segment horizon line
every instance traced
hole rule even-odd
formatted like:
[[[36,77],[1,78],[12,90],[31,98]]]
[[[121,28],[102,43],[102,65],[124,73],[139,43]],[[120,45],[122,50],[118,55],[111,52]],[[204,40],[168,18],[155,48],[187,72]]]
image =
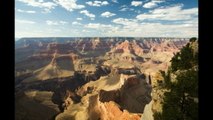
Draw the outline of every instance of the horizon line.
[[[135,37],[127,36],[129,37],[125,36],[112,36],[114,37],[110,36],[106,36],[102,37],[104,36],[98,37],[100,36],[90,37],[77,37],[68,36],[64,37],[15,37],[15,39],[20,38],[18,39],[29,38],[122,38],[120,37],[125,38],[191,38],[196,36],[188,37]],[[196,38],[198,38],[197,36]]]

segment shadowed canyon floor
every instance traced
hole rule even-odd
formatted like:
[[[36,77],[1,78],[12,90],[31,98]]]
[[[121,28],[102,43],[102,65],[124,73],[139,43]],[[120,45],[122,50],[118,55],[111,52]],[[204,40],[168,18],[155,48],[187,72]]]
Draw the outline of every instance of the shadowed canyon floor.
[[[138,120],[142,118],[146,119],[150,118],[150,120],[152,104],[158,104],[153,101],[152,89],[160,78],[158,71],[161,70],[166,71],[170,63],[170,61],[173,55],[180,50],[180,48],[186,44],[188,39],[176,38],[109,38],[104,38],[23,38],[15,42],[15,116],[16,120],[95,120]]]

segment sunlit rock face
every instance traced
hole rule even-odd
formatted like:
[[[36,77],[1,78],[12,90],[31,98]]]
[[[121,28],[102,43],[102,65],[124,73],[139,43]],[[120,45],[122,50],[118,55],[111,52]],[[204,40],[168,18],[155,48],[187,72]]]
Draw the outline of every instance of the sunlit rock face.
[[[120,89],[112,91],[107,91],[101,90],[99,94],[100,99],[98,99],[102,102],[105,102],[114,101],[120,105],[122,109],[125,109],[132,113],[143,113],[145,105],[149,103],[151,100],[151,86],[143,79],[132,77],[125,79],[123,86]]]

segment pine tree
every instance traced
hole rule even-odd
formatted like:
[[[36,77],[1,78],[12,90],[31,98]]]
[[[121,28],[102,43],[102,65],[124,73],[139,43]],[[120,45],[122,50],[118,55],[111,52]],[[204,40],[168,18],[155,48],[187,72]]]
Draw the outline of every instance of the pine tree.
[[[155,120],[197,120],[198,118],[198,69],[194,68],[199,65],[198,64],[197,60],[198,52],[194,55],[193,54],[193,50],[190,46],[191,42],[195,42],[193,37],[193,40],[190,39],[190,43],[189,43],[184,47],[181,50],[181,51],[174,56],[171,61],[171,71],[169,70],[167,71],[167,75],[166,73],[161,71],[163,77],[164,77],[165,84],[166,88],[170,91],[164,93],[164,100],[163,104],[162,113],[154,113],[154,116]],[[175,82],[171,82],[171,74],[175,74],[176,75]]]

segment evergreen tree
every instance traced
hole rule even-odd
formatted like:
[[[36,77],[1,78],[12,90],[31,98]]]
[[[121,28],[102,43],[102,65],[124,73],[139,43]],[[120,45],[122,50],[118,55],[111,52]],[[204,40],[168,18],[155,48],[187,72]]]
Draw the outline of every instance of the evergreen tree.
[[[197,52],[194,56],[193,54],[193,50],[190,46],[192,42],[196,42],[190,39],[190,43],[189,43],[184,47],[181,50],[181,51],[174,56],[171,61],[171,71],[169,70],[167,71],[167,75],[165,72],[161,71],[162,76],[164,77],[165,84],[166,88],[170,91],[164,93],[164,100],[162,108],[162,113],[154,113],[154,116],[155,120],[197,120],[198,118],[198,69],[194,68],[199,65],[198,64],[197,59],[198,54]],[[171,73],[176,75],[175,82],[171,82]]]
[[[194,42],[198,39],[196,37],[192,37],[192,39],[191,37],[189,41],[192,42]]]

